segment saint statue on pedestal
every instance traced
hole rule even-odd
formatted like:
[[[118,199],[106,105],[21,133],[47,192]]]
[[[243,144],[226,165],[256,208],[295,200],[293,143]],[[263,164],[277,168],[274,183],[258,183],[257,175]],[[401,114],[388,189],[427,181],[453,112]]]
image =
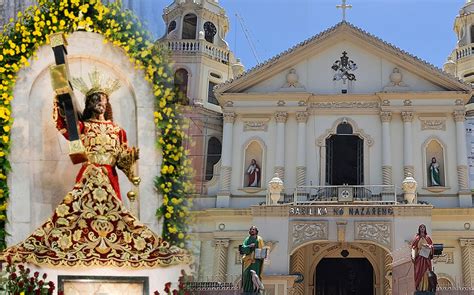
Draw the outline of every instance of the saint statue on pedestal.
[[[253,159],[252,158],[251,163],[248,167],[246,172],[248,175],[248,187],[259,187],[261,171],[260,172],[260,168],[257,163],[255,159]]]
[[[258,234],[258,229],[255,225],[249,228],[249,236],[244,240],[242,245],[239,246],[239,252],[243,255],[242,260],[242,287],[244,294],[260,294],[259,291],[263,291],[264,287],[261,281],[261,276],[263,268],[263,263],[266,256],[266,249],[264,249],[264,243],[262,238]]]
[[[415,287],[417,291],[432,291],[433,285],[432,279],[435,275],[432,271],[432,261],[434,253],[434,249],[432,239],[428,234],[425,225],[421,224],[418,229],[418,231],[413,240],[411,244],[412,250],[412,260],[414,264],[414,273]],[[436,286],[433,287],[436,289]]]
[[[438,162],[437,164],[437,160],[436,157],[432,157],[431,162],[429,168],[429,172],[430,186],[441,186],[440,175],[440,166]]]

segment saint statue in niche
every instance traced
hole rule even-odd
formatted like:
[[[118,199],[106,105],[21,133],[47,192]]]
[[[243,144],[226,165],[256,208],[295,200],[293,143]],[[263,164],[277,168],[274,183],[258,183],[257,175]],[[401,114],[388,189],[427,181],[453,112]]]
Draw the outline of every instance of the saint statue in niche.
[[[259,187],[260,177],[261,173],[260,168],[257,163],[255,159],[252,159],[250,164],[246,172],[248,175],[248,187]]]
[[[438,162],[437,164],[437,161],[436,157],[432,157],[428,172],[430,180],[430,186],[441,186],[440,175],[440,166]]]

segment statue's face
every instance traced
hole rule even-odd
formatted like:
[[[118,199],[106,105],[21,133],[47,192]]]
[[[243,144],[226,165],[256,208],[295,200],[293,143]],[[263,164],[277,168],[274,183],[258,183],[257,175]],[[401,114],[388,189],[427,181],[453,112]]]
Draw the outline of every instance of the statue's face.
[[[95,96],[91,99],[92,109],[95,114],[104,114],[106,110],[107,104],[107,96],[104,94],[100,93],[96,96]]]
[[[436,161],[437,161],[435,157],[432,158],[432,163],[436,163]]]
[[[421,233],[425,234],[426,232],[426,227],[424,225],[420,225],[420,229],[419,227],[420,231],[420,233]]]
[[[254,159],[252,159],[251,162],[251,164],[256,164],[256,160]]]
[[[256,235],[256,230],[253,226],[251,229],[250,227],[249,234],[252,235]]]

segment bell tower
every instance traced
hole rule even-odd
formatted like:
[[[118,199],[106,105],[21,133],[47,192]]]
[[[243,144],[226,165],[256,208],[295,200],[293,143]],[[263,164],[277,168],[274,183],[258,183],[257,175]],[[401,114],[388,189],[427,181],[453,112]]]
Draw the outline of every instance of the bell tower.
[[[474,0],[467,0],[463,7],[460,9],[459,13],[456,17],[454,24],[454,28],[457,38],[457,44],[443,67],[445,71],[453,75],[466,82],[474,83]]]
[[[175,85],[185,93],[190,105],[201,105],[205,108],[221,113],[221,109],[212,91],[214,86],[235,76],[231,67],[237,63],[225,39],[229,29],[229,21],[224,9],[219,4],[217,0],[175,0],[172,4],[164,9],[163,17],[166,27],[165,35],[159,40],[171,52],[172,62],[174,63]]]
[[[164,36],[157,41],[170,52],[174,79],[174,86],[179,96],[180,103],[184,105],[182,109],[185,117],[189,119],[188,135],[192,142],[186,143],[186,147],[190,152],[189,156],[195,173],[193,181],[197,195],[215,195],[217,191],[218,177],[220,173],[220,162],[222,147],[222,133],[223,127],[222,110],[213,90],[215,86],[226,81],[243,72],[243,66],[234,56],[225,38],[229,30],[229,19],[217,0],[174,0],[172,4],[164,9],[163,17],[166,27]]]

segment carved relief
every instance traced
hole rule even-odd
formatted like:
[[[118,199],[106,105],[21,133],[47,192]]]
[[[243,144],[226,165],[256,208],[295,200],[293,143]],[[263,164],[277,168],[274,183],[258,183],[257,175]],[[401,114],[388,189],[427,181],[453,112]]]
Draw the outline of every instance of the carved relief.
[[[405,111],[401,113],[403,122],[412,122],[414,117],[414,112],[406,111]]]
[[[285,123],[287,119],[288,115],[288,113],[286,112],[280,111],[275,113],[275,119],[277,123]]]
[[[236,115],[234,112],[224,112],[223,114],[225,124],[226,123],[234,123]]]
[[[444,118],[435,118],[423,117],[419,117],[419,118],[421,122],[421,129],[424,130],[441,130],[445,131],[446,129],[446,122]]]
[[[405,91],[409,90],[409,88],[407,84],[403,81],[403,76],[399,69],[395,67],[389,77],[390,81],[384,88],[384,91],[391,91],[395,92],[400,91]]]
[[[306,221],[304,222],[292,222],[290,229],[291,233],[290,233],[292,249],[293,248],[308,241],[317,240],[328,240],[328,221]]]
[[[365,141],[369,147],[373,145],[374,141],[372,137],[368,134],[366,134],[363,130],[358,127],[355,121],[349,118],[344,117],[339,119],[334,122],[332,127],[326,130],[316,141],[318,146],[324,146],[325,144],[326,138],[333,134],[336,134],[337,126],[342,123],[344,122],[348,123],[352,126],[354,135],[357,135],[364,139],[364,143]]]
[[[293,69],[290,69],[286,76],[286,83],[282,86],[283,90],[298,89],[304,89],[304,86],[300,83],[299,82],[299,77],[296,72],[296,70],[292,68]]]
[[[350,108],[359,108],[370,109],[379,108],[379,103],[377,102],[372,102],[354,101],[350,101],[348,102],[315,102],[311,103],[311,108],[328,109]]]
[[[443,255],[439,256],[433,258],[433,262],[436,263],[454,264],[454,255],[453,251],[445,251],[447,250],[443,251]]]
[[[309,113],[306,111],[299,111],[297,112],[296,113],[296,118],[298,123],[306,123],[306,122],[308,118]]]
[[[463,122],[465,119],[465,111],[463,110],[455,110],[453,113],[454,120],[457,122]]]
[[[245,121],[244,124],[244,128],[243,126],[244,131],[267,131],[268,127],[268,121],[266,120],[257,120],[253,121]]]
[[[387,111],[384,111],[380,112],[381,121],[384,122],[390,122],[392,118],[392,112]]]
[[[355,236],[356,240],[363,240],[372,241],[384,246],[391,249],[391,240],[392,242],[391,233],[391,226],[390,222],[355,222]]]

